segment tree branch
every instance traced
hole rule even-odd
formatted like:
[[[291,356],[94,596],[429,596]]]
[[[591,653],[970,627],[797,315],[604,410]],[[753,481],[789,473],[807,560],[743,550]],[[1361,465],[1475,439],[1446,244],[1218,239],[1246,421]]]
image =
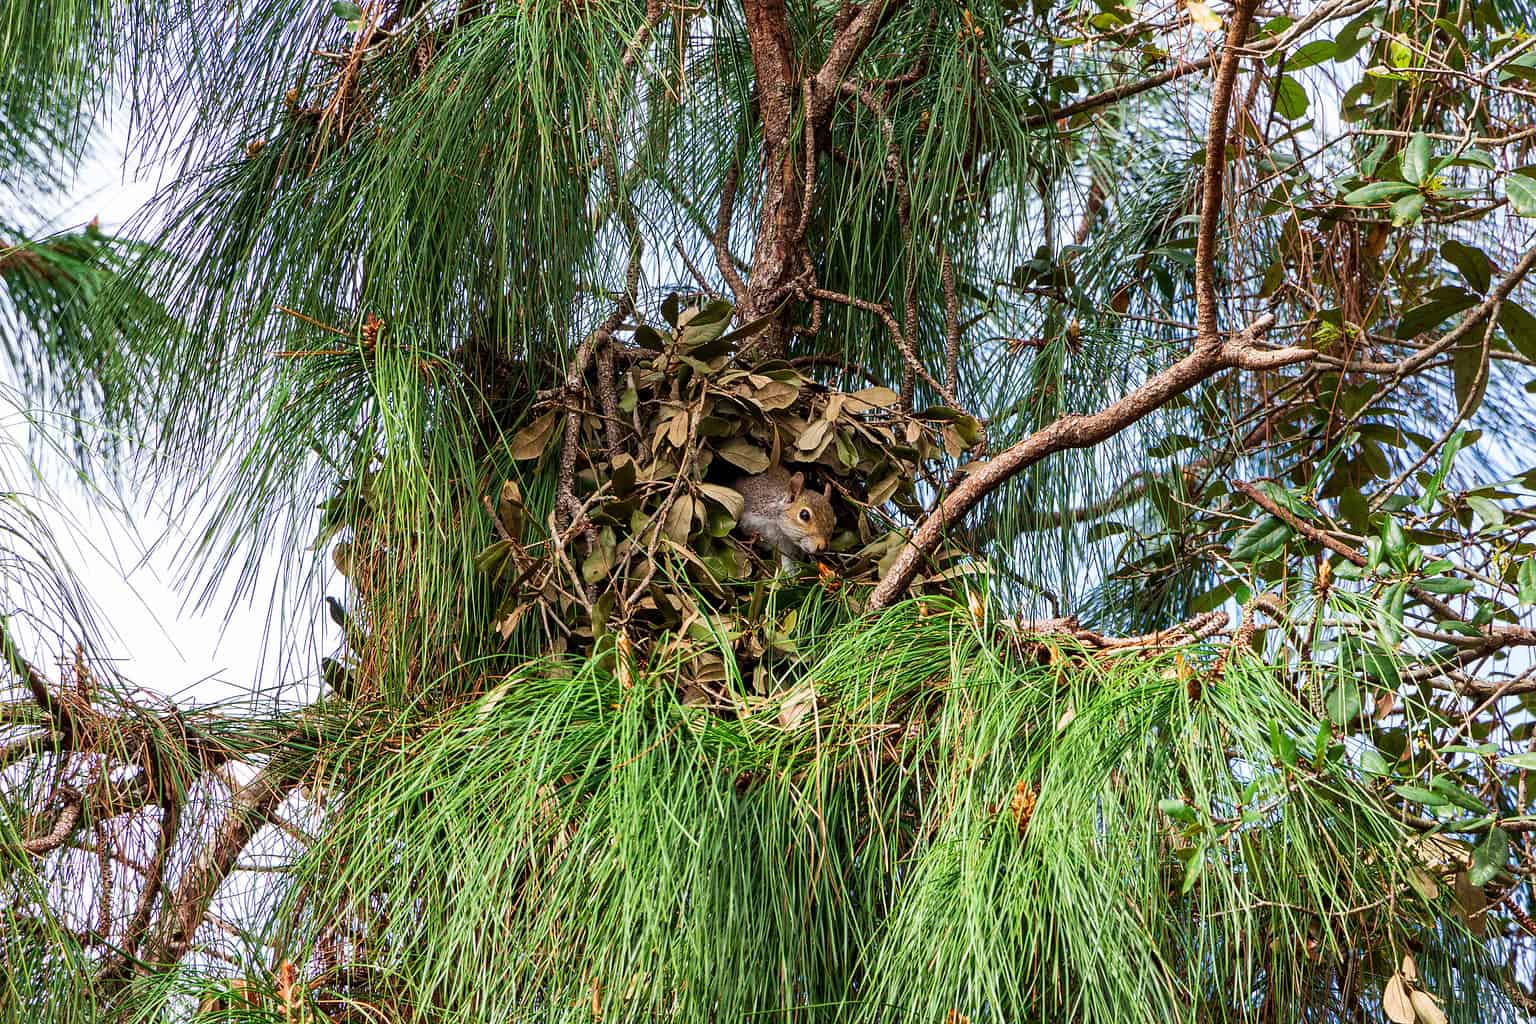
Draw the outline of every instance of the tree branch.
[[[923,560],[937,548],[948,526],[958,523],[983,498],[1011,478],[1055,452],[1096,446],[1223,369],[1236,368],[1268,369],[1310,360],[1316,353],[1303,348],[1259,349],[1256,342],[1275,322],[1268,313],[1213,350],[1200,347],[1109,406],[1091,415],[1069,414],[1026,437],[969,473],[924,521],[871,594],[867,609],[875,612],[894,603],[913,581]]]
[[[1240,61],[1240,48],[1246,39],[1258,0],[1237,0],[1233,8],[1212,96],[1202,181],[1201,209],[1197,237],[1195,272],[1197,347],[1214,348],[1220,345],[1219,319],[1215,286],[1215,260],[1218,230],[1223,206],[1226,159],[1226,144],[1233,88]]]
[[[1196,294],[1199,315],[1193,352],[1094,415],[1067,415],[1026,437],[967,475],[924,521],[871,594],[867,610],[876,611],[888,606],[908,589],[924,560],[937,548],[950,524],[956,524],[979,502],[1000,485],[1054,452],[1098,444],[1220,371],[1228,368],[1271,369],[1312,359],[1316,353],[1295,347],[1275,350],[1259,349],[1257,341],[1275,322],[1268,313],[1225,342],[1220,337],[1214,288],[1215,235],[1222,204],[1227,132],[1233,85],[1242,54],[1239,48],[1247,34],[1257,0],[1240,0],[1234,9],[1215,89],[1206,148],[1205,183],[1197,249]]]

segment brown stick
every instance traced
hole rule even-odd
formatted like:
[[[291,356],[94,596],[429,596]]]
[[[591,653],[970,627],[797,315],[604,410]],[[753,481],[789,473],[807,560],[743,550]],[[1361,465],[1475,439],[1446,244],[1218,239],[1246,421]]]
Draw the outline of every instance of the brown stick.
[[[958,522],[978,503],[1000,485],[1056,451],[1095,446],[1220,371],[1229,368],[1268,369],[1310,360],[1316,353],[1303,348],[1261,349],[1256,343],[1275,321],[1268,313],[1224,342],[1217,326],[1212,263],[1225,167],[1226,127],[1234,82],[1241,57],[1239,46],[1246,35],[1257,0],[1240,0],[1233,16],[1213,96],[1210,133],[1206,147],[1205,191],[1197,251],[1197,302],[1202,314],[1192,352],[1109,406],[1091,415],[1066,415],[1014,444],[965,478],[920,525],[909,542],[871,594],[867,610],[877,611],[890,605],[907,590],[925,560],[938,547],[949,525]]]
[[[1021,440],[968,475],[924,521],[871,594],[867,610],[875,612],[894,603],[912,583],[923,561],[937,548],[950,524],[957,523],[979,502],[1003,483],[1055,452],[1096,446],[1216,373],[1229,368],[1272,369],[1312,359],[1314,352],[1302,348],[1262,349],[1255,343],[1273,324],[1274,318],[1267,314],[1214,350],[1199,348],[1096,414],[1068,414]]]
[[[167,898],[160,925],[146,953],[145,959],[157,963],[176,963],[187,953],[195,931],[206,915],[219,888],[234,866],[236,859],[280,805],[297,780],[269,766],[232,794],[230,805],[210,842]]]
[[[1215,284],[1215,261],[1218,230],[1222,212],[1226,159],[1226,147],[1232,95],[1239,62],[1239,49],[1246,39],[1257,0],[1238,0],[1232,11],[1221,62],[1213,89],[1202,180],[1201,208],[1197,236],[1195,275],[1197,347],[1213,348],[1220,345],[1219,321]]]

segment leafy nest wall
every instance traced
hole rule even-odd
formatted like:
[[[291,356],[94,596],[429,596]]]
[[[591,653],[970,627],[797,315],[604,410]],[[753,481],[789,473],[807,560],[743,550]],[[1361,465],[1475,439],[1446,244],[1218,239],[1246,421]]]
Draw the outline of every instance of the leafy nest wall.
[[[846,392],[818,383],[791,360],[752,358],[752,345],[768,318],[731,328],[733,306],[719,299],[688,306],[675,294],[661,304],[665,326],[635,325],[632,346],[596,335],[584,345],[564,386],[532,395],[517,430],[502,436],[499,496],[485,501],[493,532],[475,562],[496,589],[494,628],[547,650],[587,653],[607,634],[642,647],[663,636],[692,639],[682,670],[696,684],[718,683],[728,677],[727,655],[760,678],[770,660],[795,656],[784,609],[802,606],[813,590],[829,615],[858,613],[865,588],[879,579],[907,539],[903,526],[922,513],[922,495],[939,493],[943,464],[979,444],[982,426],[965,412],[942,406],[916,410],[897,392],[879,385]],[[824,555],[788,571],[740,528],[745,498],[731,483],[775,466],[804,474],[807,489],[828,490],[838,520]],[[921,593],[951,592],[953,576],[964,571],[964,552],[952,547],[938,553],[917,585]]]

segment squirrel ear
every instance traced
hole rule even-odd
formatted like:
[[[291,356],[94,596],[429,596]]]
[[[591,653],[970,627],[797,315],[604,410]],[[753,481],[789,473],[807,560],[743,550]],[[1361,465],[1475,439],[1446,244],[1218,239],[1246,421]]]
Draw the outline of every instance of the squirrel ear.
[[[824,496],[830,501],[833,496],[833,488],[829,481],[824,487]]]
[[[791,500],[798,499],[804,488],[804,474],[801,472],[796,472],[790,477],[789,484],[789,496]]]

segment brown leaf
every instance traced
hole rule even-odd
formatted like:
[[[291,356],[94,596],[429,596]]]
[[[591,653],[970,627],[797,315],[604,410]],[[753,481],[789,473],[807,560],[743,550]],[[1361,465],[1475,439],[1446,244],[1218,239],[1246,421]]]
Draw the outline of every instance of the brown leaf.
[[[667,440],[674,448],[682,449],[687,442],[689,430],[689,416],[685,411],[674,415],[668,429]]]
[[[777,381],[773,381],[755,390],[750,396],[765,412],[788,408],[798,400],[800,389],[797,385]]]
[[[739,521],[744,509],[744,498],[739,492],[731,488],[719,485],[707,483],[702,483],[698,486],[703,496],[719,505],[729,513],[732,519]]]
[[[665,536],[680,545],[685,545],[691,530],[694,511],[694,500],[689,494],[679,494],[669,510],[664,525]]]
[[[1410,993],[1411,1004],[1418,1024],[1447,1024],[1447,1016],[1440,1008],[1434,997],[1426,991],[1416,990]]]
[[[542,453],[555,427],[557,416],[555,412],[549,412],[539,417],[514,435],[510,443],[510,452],[513,459],[520,460],[534,458]]]
[[[755,474],[765,471],[770,464],[769,456],[756,446],[738,438],[720,446],[716,451],[718,455],[734,465],[749,473]]]
[[[845,411],[856,414],[874,408],[884,408],[895,404],[901,399],[897,392],[889,388],[876,386],[859,390],[846,396]]]
[[[827,420],[821,419],[810,424],[797,438],[796,445],[802,452],[810,452],[819,449],[827,437],[828,432],[832,425]]]
[[[1390,1021],[1396,1024],[1414,1024],[1415,1014],[1407,987],[1402,976],[1398,974],[1394,974],[1384,988],[1382,1001],[1383,1009]]]
[[[890,472],[885,476],[869,486],[867,501],[872,505],[882,505],[894,495],[901,482],[901,476],[895,472]]]
[[[817,704],[817,696],[813,686],[807,683],[793,689],[782,695],[778,716],[779,725],[786,730],[792,730],[798,727],[815,708]]]

